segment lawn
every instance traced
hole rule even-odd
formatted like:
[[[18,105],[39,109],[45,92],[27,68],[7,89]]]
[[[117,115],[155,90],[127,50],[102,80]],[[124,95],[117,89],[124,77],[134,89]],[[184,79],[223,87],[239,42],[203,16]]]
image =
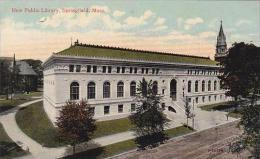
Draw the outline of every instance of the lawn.
[[[16,120],[20,128],[29,136],[35,140],[39,143],[47,147],[55,147],[59,146],[66,145],[66,142],[59,139],[58,136],[58,128],[54,127],[47,116],[43,108],[43,104],[42,102],[38,102],[33,104],[18,111],[16,115]],[[109,135],[127,131],[132,127],[128,118],[123,118],[121,119],[113,120],[109,121],[105,121],[97,122],[97,129],[94,134],[93,138]]]
[[[23,150],[15,143],[8,137],[1,124],[0,125],[0,159],[9,159],[28,154],[29,153]]]
[[[240,109],[242,108],[235,108],[235,105],[233,101],[229,101],[229,102],[218,103],[210,105],[203,106],[199,107],[203,110],[210,111],[215,110],[228,112],[228,116],[230,117],[237,118],[241,118]]]
[[[203,106],[199,107],[203,110],[209,111],[213,110],[226,111],[229,109],[234,108],[234,102],[232,101],[228,101],[230,102],[225,102],[208,105]]]
[[[63,159],[70,159],[74,158],[81,159],[85,159],[86,157],[89,159],[100,159],[108,157],[125,152],[131,150],[135,149],[137,148],[137,144],[135,143],[134,139],[129,139],[131,140],[128,140],[120,142],[102,147],[97,148],[93,149],[78,153],[73,156],[68,156]],[[182,126],[171,129],[169,129],[165,131],[167,135],[171,138],[189,133],[193,132],[193,130],[183,126]]]
[[[36,96],[41,96],[42,94],[42,92],[32,92],[28,94],[15,94],[15,95],[12,100],[8,99],[10,100],[6,100],[5,101],[4,96],[2,100],[0,100],[0,113],[13,108],[20,104],[33,100],[31,97]]]

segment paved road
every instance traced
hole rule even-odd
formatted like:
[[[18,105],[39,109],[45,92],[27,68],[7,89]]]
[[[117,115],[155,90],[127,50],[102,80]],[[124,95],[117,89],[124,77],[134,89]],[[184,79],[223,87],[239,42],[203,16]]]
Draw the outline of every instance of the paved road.
[[[238,137],[238,135],[242,133],[242,130],[236,128],[238,121],[230,123],[226,124],[213,128],[212,128],[191,134],[184,137],[176,138],[169,142],[154,149],[143,151],[136,151],[114,157],[116,159],[192,159],[225,158],[228,156],[228,158],[236,158],[236,155],[227,153],[229,148],[228,143]]]

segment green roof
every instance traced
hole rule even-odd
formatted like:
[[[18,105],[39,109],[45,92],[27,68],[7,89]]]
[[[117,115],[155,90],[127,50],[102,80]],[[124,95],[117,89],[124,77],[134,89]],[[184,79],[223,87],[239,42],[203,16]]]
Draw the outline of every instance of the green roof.
[[[138,60],[151,61],[156,62],[160,62],[181,63],[196,64],[201,65],[215,65],[218,63],[217,62],[205,57],[192,56],[186,55],[182,55],[167,53],[148,51],[141,50],[127,49],[123,48],[111,47],[92,45],[80,44],[76,44],[64,50],[55,54],[55,55],[70,56],[78,56],[95,57],[99,57],[117,59]]]

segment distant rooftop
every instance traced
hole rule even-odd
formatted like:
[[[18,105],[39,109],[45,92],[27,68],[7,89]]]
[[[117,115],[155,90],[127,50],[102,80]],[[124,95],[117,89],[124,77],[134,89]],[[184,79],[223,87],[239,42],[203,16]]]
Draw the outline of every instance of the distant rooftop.
[[[99,45],[82,44],[77,42],[76,41],[75,44],[68,48],[55,54],[55,55],[70,56],[79,56],[94,57],[98,57],[116,59],[138,60],[149,61],[159,62],[186,63],[190,64],[211,65],[216,65],[217,63],[218,62],[214,61],[207,57],[194,56],[190,55],[184,55],[171,53],[161,52],[142,50],[132,49],[126,48],[114,47]]]

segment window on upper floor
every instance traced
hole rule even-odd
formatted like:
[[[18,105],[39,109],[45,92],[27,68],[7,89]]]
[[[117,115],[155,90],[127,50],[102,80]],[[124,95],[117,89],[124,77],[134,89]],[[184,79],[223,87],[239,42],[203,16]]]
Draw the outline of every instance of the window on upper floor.
[[[87,88],[87,95],[88,99],[95,99],[95,83],[93,82],[89,82]]]
[[[149,72],[149,69],[147,67],[146,69],[146,74],[150,73]]]
[[[74,72],[74,65],[69,65],[69,72]]]
[[[188,81],[188,92],[191,92],[191,81]]]
[[[211,81],[208,81],[208,91],[211,91]]]
[[[112,71],[112,67],[110,66],[108,66],[108,73],[111,73]]]
[[[117,97],[123,97],[124,95],[124,84],[121,80],[119,83],[118,81],[117,88]]]
[[[198,81],[195,81],[195,92],[198,92]]]
[[[138,69],[135,67],[134,70],[135,75],[136,74]]]
[[[156,74],[159,74],[159,69],[156,69]]]
[[[77,82],[72,82],[70,86],[70,100],[78,100],[79,98],[79,83]]]
[[[159,82],[155,81],[153,83],[152,89],[154,94],[157,95],[158,93],[158,83]]]
[[[125,73],[125,67],[122,67],[122,73]]]
[[[117,67],[117,73],[120,73],[120,67]]]
[[[217,81],[214,81],[214,91],[218,90],[217,89]]]
[[[198,97],[195,98],[196,103],[198,103]]]
[[[155,68],[152,68],[152,74],[155,74]]]
[[[97,71],[97,66],[93,66],[93,73],[96,73]]]
[[[205,81],[203,79],[202,84],[202,92],[206,91],[205,90]]]
[[[81,65],[76,65],[76,72],[80,72],[81,70]]]
[[[108,82],[104,82],[103,87],[103,98],[110,98],[110,83]]]
[[[142,68],[142,74],[144,74],[144,68]]]
[[[103,66],[102,68],[102,72],[105,73],[106,73],[106,66]]]
[[[135,96],[136,94],[136,82],[134,81],[133,80],[130,84],[130,96]]]
[[[129,73],[132,73],[133,69],[131,66],[129,69]]]
[[[87,65],[87,72],[91,72],[91,65]]]

